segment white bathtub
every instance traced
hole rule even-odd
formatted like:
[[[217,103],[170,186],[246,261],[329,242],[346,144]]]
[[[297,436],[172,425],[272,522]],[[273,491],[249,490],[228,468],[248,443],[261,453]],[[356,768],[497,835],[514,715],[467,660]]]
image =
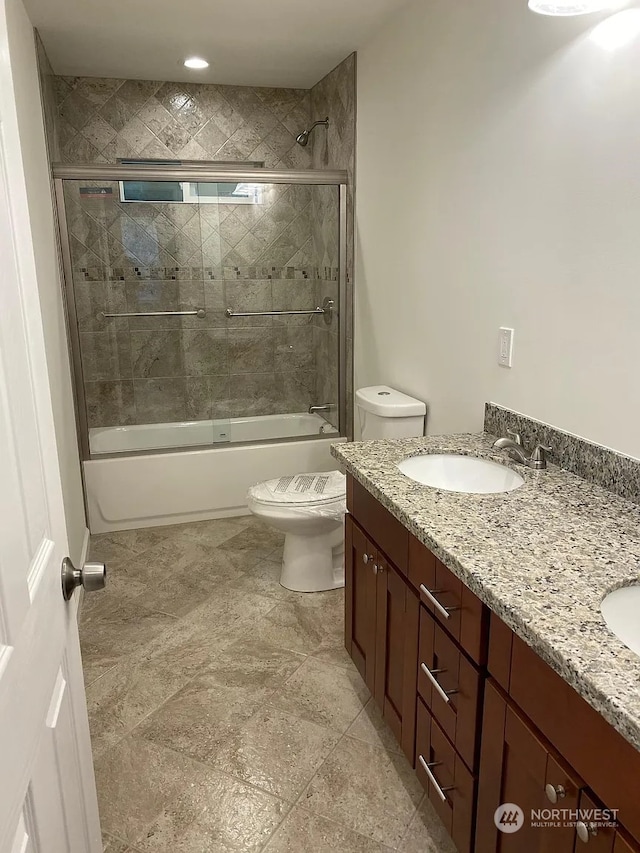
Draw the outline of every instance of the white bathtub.
[[[316,414],[295,413],[289,414],[183,422],[150,424],[129,426],[90,428],[89,433],[91,454],[118,453],[212,444],[239,443],[301,437],[323,434],[336,435],[338,431]]]
[[[153,447],[184,446],[203,443],[196,430],[201,424],[165,424],[91,430],[93,453],[119,453],[123,455],[83,462],[89,524],[92,533],[147,527],[247,514],[246,492],[254,483],[284,475],[305,472],[335,470],[338,464],[330,454],[330,443],[341,441],[336,432],[319,435],[320,427],[331,429],[322,418],[307,413],[221,421],[231,432],[231,438],[209,447],[180,451],[127,455],[127,451]],[[204,425],[208,436],[204,443],[210,442],[214,421]],[[310,433],[312,425],[319,438],[300,438]],[[271,438],[292,438],[284,441],[265,440]]]

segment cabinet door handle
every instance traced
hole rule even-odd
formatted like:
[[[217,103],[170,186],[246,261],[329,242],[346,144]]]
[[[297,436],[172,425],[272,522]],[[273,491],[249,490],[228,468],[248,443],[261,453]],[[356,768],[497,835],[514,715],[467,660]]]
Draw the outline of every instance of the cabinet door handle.
[[[449,802],[445,792],[456,789],[454,786],[441,787],[431,769],[433,767],[439,766],[442,762],[435,762],[427,763],[423,756],[420,753],[419,757],[419,761],[442,802]]]
[[[436,679],[435,675],[447,671],[443,669],[438,669],[430,670],[423,661],[421,664],[421,669],[437,691],[440,696],[446,703],[450,703],[450,696],[459,692],[457,689],[448,691],[445,691]]]
[[[450,613],[460,609],[459,607],[446,607],[439,602],[433,593],[438,593],[442,590],[430,590],[422,583],[419,588],[421,592],[425,595],[434,606],[441,614],[445,618],[450,619]]]
[[[373,555],[370,555],[366,553],[364,554],[363,555],[363,562],[365,565],[372,561],[374,559]]]

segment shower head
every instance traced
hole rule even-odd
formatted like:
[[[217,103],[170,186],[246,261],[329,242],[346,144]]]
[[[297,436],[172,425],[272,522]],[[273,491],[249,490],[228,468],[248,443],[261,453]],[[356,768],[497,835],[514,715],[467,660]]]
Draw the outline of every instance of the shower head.
[[[310,134],[317,125],[321,125],[328,126],[329,122],[329,118],[328,117],[323,120],[316,121],[311,127],[307,129],[302,131],[296,138],[296,142],[303,147],[306,147],[308,143]]]

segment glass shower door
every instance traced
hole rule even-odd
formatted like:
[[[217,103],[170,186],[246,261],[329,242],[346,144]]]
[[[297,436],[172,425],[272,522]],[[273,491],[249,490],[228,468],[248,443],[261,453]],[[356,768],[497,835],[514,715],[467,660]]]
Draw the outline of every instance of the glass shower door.
[[[230,181],[93,181],[64,179],[64,205],[71,281],[67,285],[75,336],[75,369],[80,372],[79,395],[91,456],[225,443],[263,441],[337,433],[339,369],[339,186]]]

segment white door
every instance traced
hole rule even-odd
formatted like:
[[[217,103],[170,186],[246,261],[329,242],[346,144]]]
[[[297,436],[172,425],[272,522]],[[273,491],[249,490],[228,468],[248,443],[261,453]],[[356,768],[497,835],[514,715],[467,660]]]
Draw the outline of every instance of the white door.
[[[15,113],[4,109],[0,119],[0,703],[0,853],[96,853],[102,851],[74,602],[64,603],[61,587],[61,563],[67,552],[66,530],[39,305],[31,246],[18,244],[18,217],[25,214],[9,200],[7,176],[23,166],[15,145]],[[6,107],[7,79],[6,62],[2,62],[0,73],[1,102]]]

